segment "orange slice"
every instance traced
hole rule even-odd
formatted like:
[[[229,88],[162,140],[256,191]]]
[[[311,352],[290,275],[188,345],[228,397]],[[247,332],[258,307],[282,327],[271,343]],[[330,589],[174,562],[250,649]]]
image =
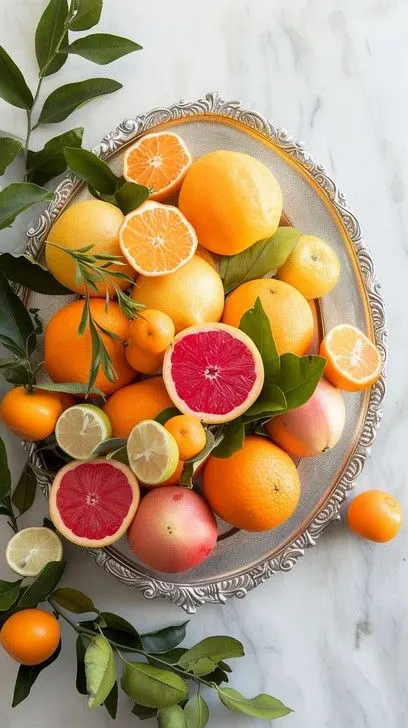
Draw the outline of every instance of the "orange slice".
[[[197,237],[193,228],[180,211],[175,207],[148,200],[125,217],[119,232],[119,242],[123,254],[134,269],[145,276],[160,276],[171,273],[177,270],[192,258],[197,247]]]
[[[192,158],[184,142],[177,134],[168,132],[150,133],[140,139],[128,149],[124,156],[123,169],[123,175],[126,180],[147,186],[153,190],[151,196],[152,200],[160,201],[178,191],[187,171],[192,163]]]
[[[324,374],[336,386],[340,389],[353,392],[367,389],[377,380],[380,375],[382,367],[382,358],[379,351],[366,335],[354,326],[343,324],[333,328],[321,343],[320,354],[327,359],[327,363]]]

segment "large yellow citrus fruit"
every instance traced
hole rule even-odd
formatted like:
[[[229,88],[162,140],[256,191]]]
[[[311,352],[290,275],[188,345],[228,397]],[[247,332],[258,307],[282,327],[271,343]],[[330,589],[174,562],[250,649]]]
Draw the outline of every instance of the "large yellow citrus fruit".
[[[340,261],[334,250],[323,240],[313,235],[301,235],[297,244],[282,267],[278,271],[278,278],[294,286],[308,299],[319,298],[327,294],[337,285],[340,274]]]
[[[52,380],[56,382],[77,382],[84,383],[88,382],[91,363],[91,336],[87,326],[83,335],[78,334],[78,329],[83,311],[84,301],[78,300],[67,305],[58,310],[50,319],[45,329],[44,348],[44,356],[46,369]],[[100,368],[94,385],[108,395],[127,384],[135,378],[135,371],[128,363],[125,356],[125,344],[129,335],[130,322],[121,311],[117,303],[110,301],[108,311],[105,310],[105,300],[95,298],[90,301],[91,314],[97,323],[120,338],[114,339],[105,334],[99,332],[109,355],[116,373],[116,379],[111,383]]]
[[[119,231],[124,219],[122,212],[116,207],[106,202],[94,199],[78,201],[66,209],[55,222],[48,235],[47,241],[57,244],[68,250],[73,250],[90,245],[94,245],[89,254],[105,254],[119,256],[125,265],[112,265],[107,271],[120,271],[134,278],[136,273],[126,262],[119,245]],[[71,290],[83,294],[85,290],[83,281],[77,282],[75,261],[71,256],[47,243],[45,252],[47,265],[50,271],[59,282]],[[104,296],[106,291],[106,283],[97,283],[98,293],[89,287],[90,296]],[[114,278],[119,288],[124,290],[129,286],[128,282]],[[108,288],[110,296],[114,295],[114,288],[110,282]],[[107,262],[103,261],[100,265]]]
[[[122,388],[110,397],[103,408],[111,423],[113,436],[124,438],[128,437],[134,426],[147,419],[153,419],[164,409],[174,406],[168,394],[161,377],[153,377]]]
[[[304,354],[309,348],[313,337],[314,327],[313,313],[308,302],[300,292],[290,285],[279,280],[273,279],[257,279],[243,284],[234,290],[226,300],[222,322],[238,327],[245,312],[254,306],[257,297],[259,297],[270,322],[276,345],[279,354],[290,352],[300,355]]]
[[[19,663],[29,666],[37,665],[48,659],[57,649],[61,636],[59,623],[55,617],[48,612],[37,609],[26,609],[15,613],[6,620],[1,630],[0,639],[1,644],[10,656]]]
[[[239,152],[219,150],[204,155],[194,162],[187,173],[180,192],[179,203],[180,209],[196,230],[200,244],[213,252],[225,255],[234,255],[249,247],[259,240],[271,236],[276,232],[282,212],[282,195],[280,187],[272,172],[258,160],[251,156]]]
[[[224,303],[224,292],[222,282],[218,272],[200,257],[195,255],[190,261],[173,273],[158,277],[150,277],[138,276],[132,292],[132,298],[140,302],[150,309],[157,309],[166,313],[173,321],[177,332],[189,326],[209,322],[218,322],[222,315]]]

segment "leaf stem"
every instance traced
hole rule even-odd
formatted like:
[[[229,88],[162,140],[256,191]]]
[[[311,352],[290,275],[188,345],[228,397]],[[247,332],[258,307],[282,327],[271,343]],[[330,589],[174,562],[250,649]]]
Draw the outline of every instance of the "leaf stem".
[[[196,676],[180,667],[175,664],[171,664],[161,659],[154,654],[152,654],[142,649],[133,648],[128,650],[126,647],[126,652],[130,652],[139,654],[145,657],[145,658],[156,662],[163,666],[167,670],[172,671],[188,679],[195,681],[199,685],[203,685],[212,688],[215,684],[206,680],[202,677]],[[117,650],[119,656],[122,661],[131,664],[128,660],[125,659],[119,650]],[[115,645],[112,641],[111,645]]]
[[[80,625],[69,618],[59,607],[57,603],[52,597],[48,597],[47,600],[57,614],[68,623],[77,634],[86,634],[93,637],[97,635],[97,632],[80,626]]]
[[[9,524],[15,534],[19,531],[16,515],[15,515],[12,503],[10,496],[8,496],[1,501],[3,505],[7,508],[8,512],[8,516],[10,520]]]

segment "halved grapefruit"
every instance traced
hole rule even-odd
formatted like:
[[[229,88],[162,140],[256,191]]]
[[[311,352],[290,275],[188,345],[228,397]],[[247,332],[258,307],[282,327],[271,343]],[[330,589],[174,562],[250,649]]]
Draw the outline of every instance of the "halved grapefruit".
[[[117,541],[124,534],[131,522],[139,505],[140,495],[138,481],[128,466],[116,461],[99,458],[88,462],[74,461],[66,465],[57,474],[50,489],[49,504],[51,518],[58,531],[70,541],[84,547],[100,547],[109,545]]]
[[[209,323],[186,328],[176,336],[165,354],[163,365],[163,379],[169,395],[175,405],[182,413],[196,416],[205,423],[222,423],[235,419],[248,409],[259,396],[264,380],[264,370],[261,355],[250,338],[245,333],[234,327],[219,323]]]

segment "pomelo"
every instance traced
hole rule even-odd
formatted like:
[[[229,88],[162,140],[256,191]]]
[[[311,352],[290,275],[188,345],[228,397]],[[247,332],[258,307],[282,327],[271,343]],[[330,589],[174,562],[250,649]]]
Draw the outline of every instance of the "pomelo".
[[[166,352],[163,364],[163,379],[169,395],[175,405],[182,413],[192,415],[207,423],[221,423],[235,419],[248,409],[259,396],[264,380],[264,370],[261,355],[250,338],[245,333],[234,327],[218,323],[209,323],[187,328],[177,335]]]
[[[125,533],[135,514],[139,504],[140,494],[138,482],[129,467],[116,461],[99,458],[88,462],[74,461],[66,465],[57,474],[50,489],[49,504],[51,518],[58,531],[73,543],[87,547],[100,547],[110,545],[116,541]]]

